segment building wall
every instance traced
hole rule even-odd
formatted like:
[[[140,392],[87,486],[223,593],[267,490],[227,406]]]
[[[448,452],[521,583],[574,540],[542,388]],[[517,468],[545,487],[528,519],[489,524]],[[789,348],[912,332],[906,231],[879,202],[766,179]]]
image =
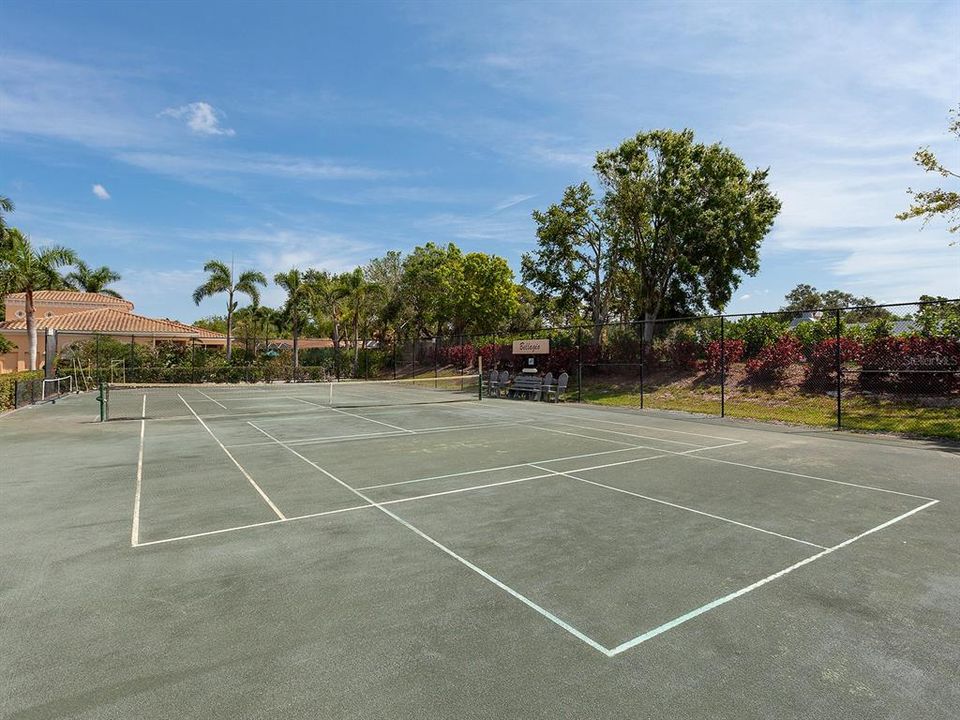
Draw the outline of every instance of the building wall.
[[[2,330],[0,334],[18,346],[16,351],[0,355],[0,373],[9,373],[28,369],[28,341],[26,331]],[[161,336],[133,336],[133,343],[152,348],[161,343],[171,343],[189,346],[192,342],[190,337]],[[74,343],[92,340],[95,336],[88,333],[72,333],[68,331],[62,331],[57,333],[57,353],[62,352]],[[44,331],[39,330],[37,337],[37,366],[42,370],[45,360],[45,346]],[[225,339],[213,338],[203,338],[196,341],[196,347],[220,348],[225,347]],[[102,333],[100,337],[108,337],[123,343],[131,343],[131,334]]]

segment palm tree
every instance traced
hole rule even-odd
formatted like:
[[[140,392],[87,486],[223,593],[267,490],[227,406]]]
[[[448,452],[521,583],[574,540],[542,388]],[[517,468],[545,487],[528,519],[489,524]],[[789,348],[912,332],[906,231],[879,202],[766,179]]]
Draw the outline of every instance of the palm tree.
[[[37,352],[37,339],[35,318],[34,295],[36,291],[57,287],[62,281],[56,268],[77,263],[77,258],[73,250],[60,246],[51,246],[43,248],[34,248],[29,239],[23,235],[15,228],[6,228],[5,239],[8,244],[0,257],[0,294],[24,292],[29,364],[28,369],[32,370],[36,369]]]
[[[312,290],[312,284],[305,281],[305,277],[296,267],[288,271],[275,274],[273,281],[287,293],[287,298],[283,309],[290,319],[292,331],[293,349],[293,381],[296,381],[296,376],[299,365],[299,360],[298,356],[300,323],[303,315],[309,312]]]
[[[0,251],[8,250],[9,244],[6,235],[6,231],[7,227],[5,223],[4,213],[9,213],[14,211],[14,204],[8,197],[0,195]]]
[[[339,278],[341,288],[349,303],[352,323],[354,347],[353,374],[357,374],[359,363],[359,331],[362,317],[370,300],[379,290],[379,286],[366,281],[362,268],[358,268],[351,272],[343,274]]]
[[[227,308],[227,330],[226,353],[228,363],[232,355],[232,344],[233,314],[239,304],[234,299],[235,293],[243,293],[251,299],[254,305],[258,305],[260,297],[257,285],[264,286],[268,283],[262,272],[250,270],[244,271],[235,280],[232,264],[228,267],[223,261],[211,260],[205,264],[204,269],[209,275],[205,283],[198,287],[193,293],[193,300],[197,306],[204,298],[226,292],[228,297]]]
[[[121,279],[120,275],[105,265],[92,270],[84,261],[80,260],[76,263],[75,269],[63,277],[66,286],[71,289],[91,293],[99,293],[118,298],[122,297],[117,291],[107,288],[106,286]]]

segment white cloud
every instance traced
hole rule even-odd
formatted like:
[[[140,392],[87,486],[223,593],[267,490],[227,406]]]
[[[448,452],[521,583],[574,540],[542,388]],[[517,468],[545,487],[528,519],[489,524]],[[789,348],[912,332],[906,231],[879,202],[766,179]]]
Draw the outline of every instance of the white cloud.
[[[260,153],[231,153],[189,154],[146,152],[122,152],[117,157],[122,161],[154,172],[201,184],[213,183],[214,187],[222,187],[221,179],[233,179],[237,175],[264,176],[303,180],[372,180],[390,177],[397,174],[372,168],[337,163],[322,159]]]
[[[200,101],[178,107],[164,109],[159,116],[183,120],[194,133],[204,135],[216,135],[231,136],[235,135],[235,130],[221,126],[220,121],[225,115],[206,102]]]
[[[747,300],[751,298],[752,296],[751,294],[747,293],[748,294],[744,294],[739,297],[740,300]]]
[[[102,184],[97,183],[92,186],[92,191],[95,196],[101,200],[110,200],[111,198],[110,194]]]
[[[523,203],[536,197],[535,194],[526,195],[522,194],[517,194],[509,197],[503,201],[497,204],[493,208],[493,212],[499,212]]]

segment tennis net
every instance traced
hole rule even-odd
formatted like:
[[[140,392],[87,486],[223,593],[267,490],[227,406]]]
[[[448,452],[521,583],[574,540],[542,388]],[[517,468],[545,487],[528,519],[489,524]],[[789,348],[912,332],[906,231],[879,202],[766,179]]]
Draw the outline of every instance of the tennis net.
[[[456,375],[452,376],[408,379],[303,383],[228,384],[110,384],[106,386],[106,420],[195,417],[232,417],[309,413],[323,407],[352,408],[476,401],[480,399],[480,375]]]

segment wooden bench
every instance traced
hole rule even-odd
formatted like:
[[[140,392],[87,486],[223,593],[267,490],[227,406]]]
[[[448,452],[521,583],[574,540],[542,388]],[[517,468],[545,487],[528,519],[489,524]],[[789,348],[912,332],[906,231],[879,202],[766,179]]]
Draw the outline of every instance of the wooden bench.
[[[516,376],[507,388],[508,397],[513,397],[517,398],[525,396],[530,399],[535,400],[540,400],[542,389],[542,378],[534,375],[527,375],[521,374]]]

